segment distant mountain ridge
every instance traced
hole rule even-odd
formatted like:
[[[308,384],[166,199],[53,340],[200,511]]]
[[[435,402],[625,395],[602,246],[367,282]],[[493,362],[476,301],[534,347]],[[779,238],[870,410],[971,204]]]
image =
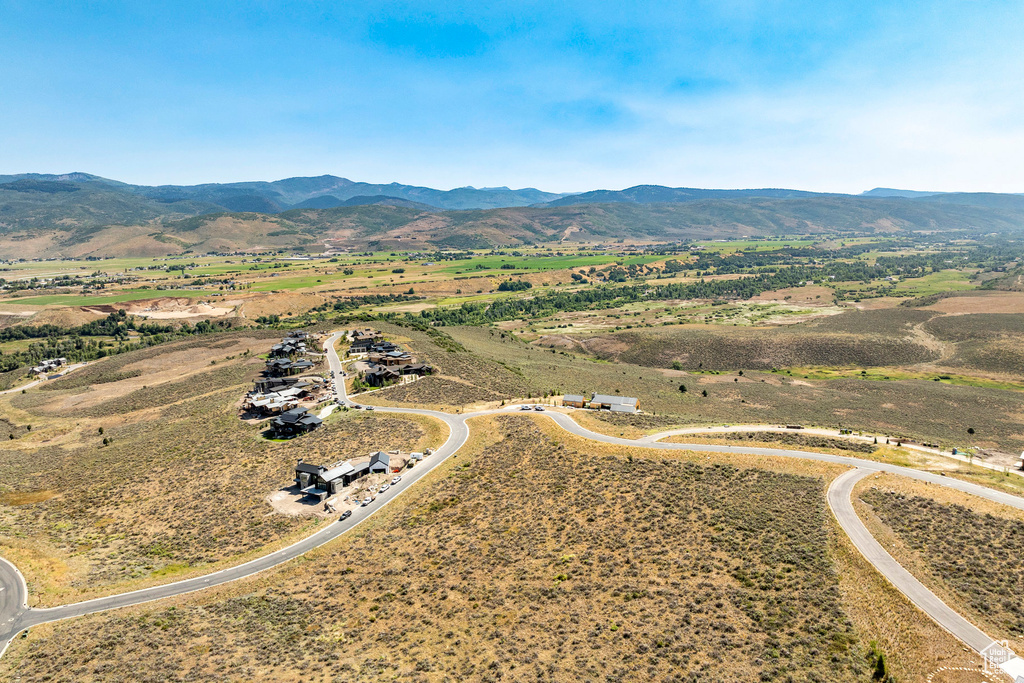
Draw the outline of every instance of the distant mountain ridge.
[[[6,256],[59,253],[80,255],[155,254],[276,248],[310,249],[341,238],[353,246],[424,247],[462,247],[533,243],[555,240],[686,239],[700,237],[832,232],[855,233],[892,230],[939,230],[1020,232],[1024,226],[1024,195],[989,193],[935,193],[877,188],[859,196],[778,188],[726,190],[640,185],[620,190],[598,190],[571,195],[508,187],[437,189],[392,183],[372,184],[329,175],[265,181],[179,186],[133,185],[83,172],[60,174],[29,173],[0,176],[0,242],[9,243],[0,250]]]
[[[522,206],[546,202],[566,196],[531,188],[511,189],[507,187],[481,188],[466,187],[444,190],[395,183],[381,184],[359,182],[331,175],[289,178],[276,181],[259,181],[203,184],[190,186],[176,185],[148,186],[128,184],[87,173],[75,172],[63,174],[30,174],[0,175],[0,187],[21,181],[70,183],[123,192],[164,204],[174,204],[182,202],[199,202],[214,205],[221,210],[276,213],[297,207],[318,197],[332,197],[341,203],[356,197],[381,196],[410,201],[442,209],[480,209]]]
[[[768,188],[762,189],[721,189],[675,188],[657,185],[639,185],[618,191],[604,190],[597,190],[560,198],[547,202],[545,206],[565,206],[582,204],[627,202],[644,204],[655,203],[673,203],[714,199],[733,199],[759,197],[766,198],[791,198],[821,196],[836,196],[835,194],[785,189]]]

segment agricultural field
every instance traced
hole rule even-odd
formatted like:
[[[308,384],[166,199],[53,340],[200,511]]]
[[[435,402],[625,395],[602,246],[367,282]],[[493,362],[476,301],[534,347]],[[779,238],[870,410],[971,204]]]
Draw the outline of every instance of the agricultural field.
[[[847,600],[847,579],[860,575],[834,537],[823,489],[835,471],[824,465],[800,469],[792,461],[751,458],[719,462],[698,454],[615,453],[550,432],[528,418],[507,416],[476,422],[474,444],[368,523],[301,562],[244,582],[180,600],[35,629],[30,640],[18,642],[0,666],[16,667],[22,681],[140,677],[153,670],[169,680],[219,680],[228,672],[250,679],[374,681],[393,677],[413,681],[476,680],[756,680],[861,681],[870,677],[871,641],[892,645],[889,635],[861,631],[880,619],[870,606],[890,597],[862,584],[862,601]],[[953,639],[910,621],[899,598],[887,602],[887,619],[901,626],[901,644],[916,644],[889,657],[891,671],[916,676],[937,665],[964,661]]]

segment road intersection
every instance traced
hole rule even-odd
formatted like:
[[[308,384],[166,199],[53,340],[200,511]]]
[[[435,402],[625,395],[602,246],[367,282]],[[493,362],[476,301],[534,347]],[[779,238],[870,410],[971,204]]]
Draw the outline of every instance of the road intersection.
[[[177,596],[245,578],[281,565],[331,541],[354,528],[391,502],[448,458],[457,454],[469,437],[469,419],[488,415],[506,414],[519,408],[514,406],[455,415],[431,410],[376,407],[381,412],[425,415],[445,422],[451,430],[447,440],[433,455],[405,474],[386,496],[365,507],[357,508],[347,520],[327,523],[324,528],[289,546],[245,563],[203,576],[135,591],[52,608],[29,608],[25,580],[14,566],[0,558],[0,656],[17,634],[35,625]],[[530,414],[546,416],[566,431],[578,437],[606,444],[663,450],[682,450],[806,459],[843,465],[852,468],[834,480],[828,490],[828,502],[840,526],[863,556],[915,605],[944,628],[976,652],[980,652],[994,641],[944,603],[894,560],[873,537],[856,513],[852,503],[853,490],[858,481],[873,474],[886,472],[949,488],[1024,510],[1023,498],[954,478],[858,458],[794,450],[710,444],[689,444],[627,439],[593,432],[582,427],[568,413],[548,411]],[[325,343],[337,406],[355,405],[346,394],[342,363],[333,346],[342,333],[335,333]]]

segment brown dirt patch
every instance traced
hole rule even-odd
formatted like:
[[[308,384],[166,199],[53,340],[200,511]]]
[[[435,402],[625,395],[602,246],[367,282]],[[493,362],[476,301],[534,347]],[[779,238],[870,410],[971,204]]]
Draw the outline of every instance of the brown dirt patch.
[[[22,492],[17,492],[13,491],[0,493],[0,504],[12,506],[20,506],[43,502],[57,495],[57,491],[47,490],[38,490],[40,491]]]
[[[984,296],[959,296],[945,298],[930,306],[924,308],[923,310],[932,310],[954,315],[989,313],[998,314],[1019,314],[1024,313],[1024,292],[1011,292],[988,294]]]

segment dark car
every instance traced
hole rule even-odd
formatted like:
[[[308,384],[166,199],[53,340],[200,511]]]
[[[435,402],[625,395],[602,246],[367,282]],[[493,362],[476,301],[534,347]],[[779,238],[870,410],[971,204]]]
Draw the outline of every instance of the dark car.
[[[352,515],[352,511],[350,510],[346,510],[339,516],[339,521],[342,521],[346,519]]]

